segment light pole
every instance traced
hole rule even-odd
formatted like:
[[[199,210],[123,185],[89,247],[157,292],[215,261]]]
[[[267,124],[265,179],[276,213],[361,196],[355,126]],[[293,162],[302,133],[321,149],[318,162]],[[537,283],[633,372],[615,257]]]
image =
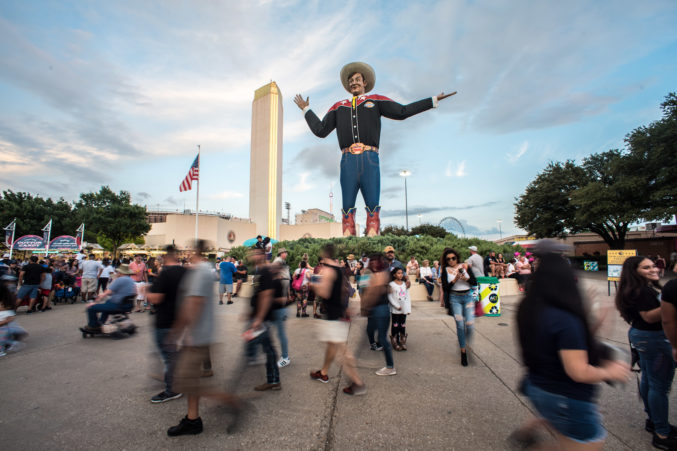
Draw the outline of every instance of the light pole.
[[[419,225],[420,227],[421,223],[422,214],[418,214],[417,216],[418,216],[419,221]]]
[[[501,226],[502,220],[498,219],[500,220],[497,220],[497,221],[499,228],[499,236],[500,238],[498,239],[502,239],[502,231]]]
[[[398,174],[404,178],[405,190],[405,218],[406,230],[409,231],[408,222],[408,209],[407,188],[407,177],[411,175],[411,172],[408,170],[403,170]]]

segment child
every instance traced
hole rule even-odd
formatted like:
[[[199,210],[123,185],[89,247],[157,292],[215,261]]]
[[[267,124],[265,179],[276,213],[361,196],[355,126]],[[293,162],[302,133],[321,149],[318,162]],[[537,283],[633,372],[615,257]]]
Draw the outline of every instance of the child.
[[[16,314],[14,310],[15,302],[14,296],[9,289],[4,283],[0,283],[0,356],[6,355],[6,351],[17,351],[21,349],[22,344],[18,342],[28,335],[25,330],[13,322],[15,318]]]
[[[405,326],[406,320],[406,316],[411,313],[411,302],[409,292],[404,281],[404,271],[400,268],[394,268],[391,273],[392,280],[389,284],[389,288],[388,299],[390,303],[390,308],[392,316],[391,341],[393,348],[398,351],[407,351],[406,345],[407,337]]]

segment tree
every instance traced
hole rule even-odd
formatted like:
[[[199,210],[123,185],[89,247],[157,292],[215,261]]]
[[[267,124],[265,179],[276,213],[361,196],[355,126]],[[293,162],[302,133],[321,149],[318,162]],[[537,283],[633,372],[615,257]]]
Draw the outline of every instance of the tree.
[[[647,196],[642,214],[645,220],[666,220],[677,213],[677,97],[676,93],[669,93],[661,105],[663,117],[647,126],[639,127],[627,135],[625,140],[629,151],[624,163],[623,172],[636,178],[647,187]]]
[[[150,230],[150,225],[147,221],[144,207],[132,204],[130,194],[125,191],[121,191],[117,194],[107,186],[103,186],[98,193],[84,193],[80,195],[80,199],[75,206],[75,212],[79,221],[86,223],[86,238],[100,236],[103,242],[107,244],[116,257],[118,247],[126,242],[138,240]]]
[[[389,226],[384,227],[381,232],[381,236],[382,235],[408,236],[408,231],[403,227],[393,226],[389,225]]]
[[[17,220],[15,238],[28,234],[42,235],[41,230],[51,219],[53,220],[51,238],[61,235],[74,235],[77,227],[77,222],[72,213],[72,206],[62,198],[55,202],[51,198],[44,199],[39,196],[34,196],[29,193],[5,190],[0,198],[0,225],[5,228],[15,217]]]
[[[409,235],[413,236],[420,235],[426,235],[440,238],[444,238],[447,234],[447,231],[442,227],[430,224],[422,224],[411,229]]]

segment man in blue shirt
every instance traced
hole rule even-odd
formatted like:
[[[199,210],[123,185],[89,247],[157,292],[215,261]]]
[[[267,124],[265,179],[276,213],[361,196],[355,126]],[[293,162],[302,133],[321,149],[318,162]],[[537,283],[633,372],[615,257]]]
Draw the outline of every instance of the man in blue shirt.
[[[223,294],[226,293],[228,298],[227,304],[232,304],[233,282],[233,276],[237,270],[230,256],[225,256],[224,261],[219,264],[220,277],[219,292],[219,304],[223,305]]]

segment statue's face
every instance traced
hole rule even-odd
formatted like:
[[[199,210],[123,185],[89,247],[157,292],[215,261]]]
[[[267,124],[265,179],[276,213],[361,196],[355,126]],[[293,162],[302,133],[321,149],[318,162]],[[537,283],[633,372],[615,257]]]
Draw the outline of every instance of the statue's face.
[[[348,84],[350,89],[351,94],[354,96],[358,96],[364,94],[365,92],[366,85],[364,80],[362,74],[356,73],[350,76],[348,80]]]

